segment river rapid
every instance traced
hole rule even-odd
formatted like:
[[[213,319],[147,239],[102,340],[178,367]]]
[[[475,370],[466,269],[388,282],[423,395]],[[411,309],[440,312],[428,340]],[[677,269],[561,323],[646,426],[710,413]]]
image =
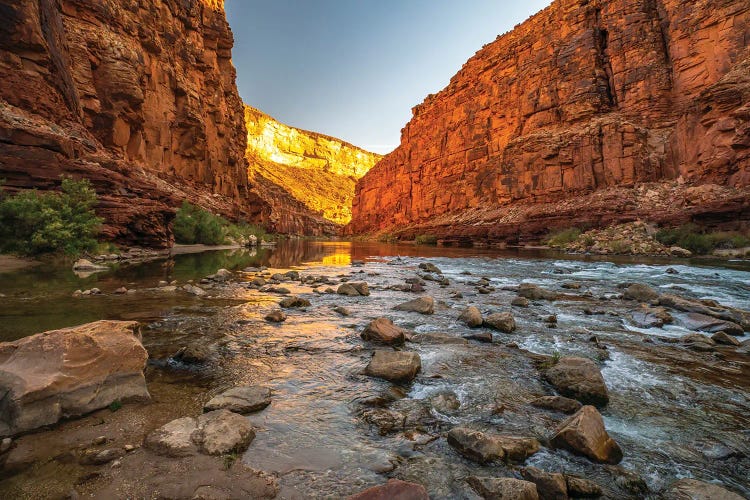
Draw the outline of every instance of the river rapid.
[[[458,424],[501,434],[535,437],[544,445],[565,415],[529,405],[533,399],[556,392],[540,376],[539,361],[546,356],[583,356],[597,361],[609,391],[610,403],[601,410],[608,433],[621,445],[625,459],[617,466],[604,465],[545,446],[524,463],[548,471],[580,475],[601,485],[607,498],[655,498],[676,479],[691,477],[715,483],[750,497],[750,336],[738,337],[741,347],[718,346],[704,352],[680,343],[679,338],[694,332],[684,326],[683,313],[672,311],[675,323],[659,328],[640,328],[629,317],[639,303],[622,299],[622,283],[642,283],[656,290],[750,310],[750,263],[744,262],[598,258],[541,252],[422,247],[354,242],[286,241],[275,248],[213,251],[182,255],[138,265],[122,264],[106,272],[78,278],[68,267],[42,266],[0,274],[0,340],[9,341],[46,330],[102,319],[138,320],[142,325],[143,342],[150,355],[146,376],[152,396],[161,409],[137,421],[143,433],[171,419],[195,413],[210,397],[238,384],[261,384],[272,388],[273,402],[264,410],[247,416],[256,428],[256,438],[239,460],[252,469],[264,471],[277,478],[280,498],[339,498],[394,477],[423,484],[433,498],[479,498],[464,480],[470,476],[517,476],[517,467],[499,463],[480,465],[465,459],[446,443],[445,433]],[[397,385],[362,374],[375,347],[360,339],[360,332],[373,319],[384,316],[414,333],[442,333],[458,338],[475,332],[456,320],[465,306],[477,306],[483,314],[511,311],[518,326],[512,334],[493,332],[493,343],[407,343],[405,349],[419,353],[423,370],[411,384]],[[254,278],[291,270],[331,280],[367,281],[371,296],[349,297],[324,292],[327,287],[289,280],[279,284],[312,303],[308,308],[286,310],[289,319],[277,325],[263,320],[283,296],[248,286]],[[77,486],[85,470],[65,468],[69,482],[54,477],[61,466],[35,464],[0,481],[0,490],[16,494],[34,482],[44,494]],[[204,298],[167,289],[160,282],[195,283],[222,268],[235,271],[229,283],[207,286]],[[427,280],[422,295],[391,289],[422,272],[418,265],[429,262],[439,267],[448,284]],[[520,283],[532,283],[561,294],[555,301],[531,301],[529,307],[510,306]],[[393,310],[396,305],[421,295],[434,297],[436,305],[433,315]],[[171,357],[184,346],[200,346],[210,353],[207,363],[187,365]],[[385,429],[372,418],[373,410],[386,408],[404,415],[400,429]],[[73,297],[73,291],[100,288],[102,295]],[[104,489],[96,478],[86,491],[97,498]],[[350,317],[333,311],[338,305],[348,308]],[[480,294],[478,281],[484,277],[490,282]],[[121,285],[136,292],[114,295]],[[552,315],[558,320],[553,328],[546,319]],[[64,433],[64,427],[40,434]]]

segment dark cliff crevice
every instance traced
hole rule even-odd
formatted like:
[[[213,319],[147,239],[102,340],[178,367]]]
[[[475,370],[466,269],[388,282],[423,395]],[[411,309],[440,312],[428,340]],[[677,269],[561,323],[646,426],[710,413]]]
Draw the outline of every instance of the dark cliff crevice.
[[[593,29],[594,37],[594,43],[596,50],[596,76],[599,83],[600,94],[604,97],[604,102],[606,106],[613,108],[617,107],[617,97],[613,71],[609,53],[609,31],[602,27],[601,9],[596,8],[594,14],[594,25]]]

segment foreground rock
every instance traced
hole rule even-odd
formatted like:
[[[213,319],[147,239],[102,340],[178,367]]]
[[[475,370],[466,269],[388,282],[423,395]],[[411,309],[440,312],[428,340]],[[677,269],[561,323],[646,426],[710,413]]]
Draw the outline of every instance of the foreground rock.
[[[487,316],[484,320],[484,324],[489,327],[504,333],[510,333],[516,330],[516,323],[514,318],[511,313],[507,312],[501,313],[494,313]]]
[[[223,409],[242,414],[255,412],[266,408],[271,402],[271,391],[269,388],[260,386],[245,386],[230,389],[221,394],[214,397],[204,405],[204,411],[208,412]]]
[[[681,311],[691,313],[696,313],[722,320],[738,324],[745,331],[750,331],[750,311],[746,311],[725,306],[713,301],[702,301],[690,299],[671,294],[664,294],[659,296],[658,301],[660,305]]]
[[[373,321],[365,328],[361,334],[361,338],[367,341],[376,342],[391,345],[400,345],[404,343],[406,335],[406,330],[398,327],[389,319],[382,317]]]
[[[364,282],[355,282],[353,283],[344,283],[339,286],[336,293],[340,295],[349,296],[370,296],[369,288],[368,284]]]
[[[108,406],[113,402],[149,398],[143,373],[148,355],[142,344],[138,323],[121,321],[100,321],[75,327],[41,333],[15,341],[0,344],[0,392],[3,396],[0,414],[0,436],[9,436],[54,423],[63,418],[75,417]]]
[[[536,485],[534,483],[513,478],[493,478],[470,476],[466,480],[469,485],[485,500],[498,500],[502,499],[517,500],[538,500],[539,498]]]
[[[662,498],[666,500],[742,500],[743,497],[720,486],[693,479],[681,479],[672,484],[663,495]]]
[[[605,406],[609,400],[607,388],[598,366],[591,359],[576,357],[563,357],[553,366],[544,372],[544,378],[558,390],[562,395],[576,399],[585,404],[593,404],[597,406]]]
[[[429,496],[425,488],[421,484],[407,482],[396,479],[390,479],[387,484],[372,487],[352,496],[348,497],[349,500],[429,500]]]
[[[658,293],[650,287],[644,284],[634,283],[626,287],[623,293],[623,298],[640,302],[647,303],[654,301],[660,297]]]
[[[477,328],[482,326],[484,322],[482,315],[479,309],[473,306],[469,306],[459,316],[458,320],[463,323],[470,328]]]
[[[286,321],[287,315],[283,311],[279,310],[273,310],[265,316],[265,320],[272,323],[280,323]]]
[[[364,371],[367,375],[395,382],[407,382],[413,380],[421,369],[421,360],[418,354],[413,352],[391,351],[377,350]]]
[[[619,446],[607,433],[601,416],[594,406],[584,406],[581,410],[560,424],[551,440],[553,447],[565,449],[577,454],[585,456],[594,461],[603,463],[616,464],[622,460],[623,455]]]
[[[561,396],[544,396],[531,401],[531,405],[541,408],[557,411],[568,414],[574,413],[581,409],[582,405],[579,401]]]
[[[521,474],[524,479],[535,484],[539,497],[543,500],[566,500],[568,497],[568,488],[564,474],[546,472],[534,467],[528,467],[521,470]]]
[[[517,462],[522,462],[528,457],[539,451],[541,445],[536,439],[497,435],[486,433],[465,427],[455,427],[447,433],[447,442],[460,453],[466,457],[479,463],[486,463],[498,460]]]
[[[193,455],[199,452],[211,455],[217,455],[234,452],[241,452],[245,450],[255,437],[255,433],[247,418],[227,410],[222,409],[206,413],[197,418],[188,417],[180,418],[166,424],[148,435],[143,443],[145,447],[160,455],[172,457],[181,457]]]
[[[398,305],[394,307],[395,310],[412,312],[416,312],[421,314],[430,315],[434,313],[434,299],[431,297],[424,296],[426,297],[420,297]]]
[[[279,306],[282,308],[300,308],[312,306],[309,300],[295,296],[289,296],[291,297],[286,297],[279,302]]]

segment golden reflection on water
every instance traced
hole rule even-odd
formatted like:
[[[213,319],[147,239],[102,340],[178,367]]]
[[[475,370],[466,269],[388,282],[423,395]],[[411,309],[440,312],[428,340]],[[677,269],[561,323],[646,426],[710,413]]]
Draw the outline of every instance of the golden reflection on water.
[[[346,251],[341,251],[337,249],[337,252],[331,255],[327,255],[322,258],[322,264],[328,266],[347,266],[351,264],[351,258],[350,249],[346,249]]]

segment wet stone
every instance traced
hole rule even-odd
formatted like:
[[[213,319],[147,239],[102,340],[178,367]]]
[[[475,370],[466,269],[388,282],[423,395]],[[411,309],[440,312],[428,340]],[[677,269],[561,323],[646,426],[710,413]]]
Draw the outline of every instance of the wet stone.
[[[208,412],[216,410],[224,409],[243,414],[259,411],[267,407],[271,402],[271,391],[269,388],[260,386],[243,386],[230,389],[214,397],[204,405],[204,411]]]
[[[511,499],[516,500],[539,500],[536,486],[534,483],[513,478],[497,478],[470,476],[465,481],[485,500]]]
[[[421,368],[421,361],[419,355],[413,352],[377,350],[365,369],[365,373],[370,376],[387,380],[394,382],[408,382],[414,379]]]

